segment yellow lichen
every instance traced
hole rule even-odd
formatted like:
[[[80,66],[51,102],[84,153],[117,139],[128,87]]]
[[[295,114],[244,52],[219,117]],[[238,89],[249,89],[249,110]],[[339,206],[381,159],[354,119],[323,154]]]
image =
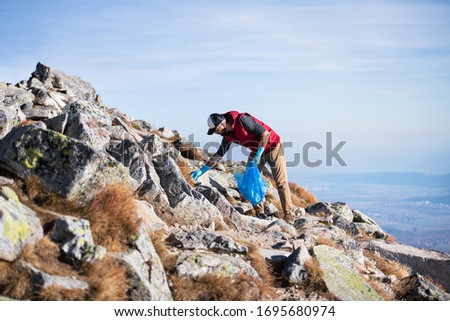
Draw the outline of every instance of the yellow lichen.
[[[25,240],[29,235],[31,231],[30,226],[24,221],[18,220],[14,220],[6,209],[2,209],[3,217],[3,237],[4,237],[10,240],[12,244],[16,244],[22,240]]]

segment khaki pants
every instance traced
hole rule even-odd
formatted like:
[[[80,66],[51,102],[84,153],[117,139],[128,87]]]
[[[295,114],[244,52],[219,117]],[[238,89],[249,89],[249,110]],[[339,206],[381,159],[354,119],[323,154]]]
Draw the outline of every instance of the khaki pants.
[[[264,166],[265,166],[266,162],[270,165],[273,178],[274,179],[279,196],[283,211],[284,216],[288,215],[292,215],[292,210],[293,206],[292,204],[288,182],[286,163],[283,146],[281,140],[277,146],[266,153],[261,157],[261,161],[258,167],[261,172]],[[261,203],[254,207],[257,214],[264,213],[264,206],[262,201]],[[249,156],[249,160],[253,159],[255,153],[253,153]]]

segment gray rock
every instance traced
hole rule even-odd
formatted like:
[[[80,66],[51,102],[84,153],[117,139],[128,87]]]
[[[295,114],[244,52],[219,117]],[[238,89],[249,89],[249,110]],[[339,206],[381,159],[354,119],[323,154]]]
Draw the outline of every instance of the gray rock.
[[[124,265],[127,269],[127,273],[129,284],[128,294],[131,301],[169,301],[173,300],[171,293],[168,287],[166,277],[162,275],[159,269],[153,274],[152,266],[150,266],[146,263],[142,256],[138,251],[134,250],[127,253],[121,253],[115,255]],[[155,264],[151,260],[149,264]]]
[[[316,215],[322,213],[329,217],[341,216],[342,217],[349,222],[353,222],[353,214],[351,210],[346,203],[340,202],[329,203],[327,202],[319,202],[312,205],[308,206],[305,210],[307,214]]]
[[[10,85],[0,82],[0,108],[5,107],[16,110],[17,111],[24,110],[33,106],[34,96],[31,92],[25,89]]]
[[[34,291],[39,292],[44,289],[54,286],[65,289],[70,290],[81,290],[86,291],[89,289],[89,285],[85,282],[71,277],[57,276],[48,274],[36,268],[30,264],[25,262],[21,262],[20,266],[27,271],[30,275],[31,281]]]
[[[215,252],[245,254],[249,251],[247,247],[239,244],[231,238],[227,236],[199,230],[189,231],[182,230],[174,232],[165,240],[173,246],[180,248],[192,250],[210,250]]]
[[[149,267],[148,279],[150,288],[150,292],[153,300],[173,300],[172,296],[164,269],[163,265],[144,226],[145,225],[141,225],[139,233],[137,237],[133,242],[134,245],[140,253],[143,259]]]
[[[113,121],[113,125],[120,126],[124,129],[127,134],[138,143],[142,141],[142,137],[138,134],[136,130],[129,126],[128,125],[124,120],[119,117],[115,117]]]
[[[136,182],[138,187],[147,180],[147,167],[152,166],[147,156],[137,143],[130,140],[125,140],[120,143],[114,146],[107,149],[107,152],[112,156],[119,162],[129,169],[130,175]]]
[[[99,127],[99,125],[91,115],[82,111],[78,111],[69,113],[67,123],[64,132],[64,134],[70,137],[78,140],[87,144],[97,150],[102,150],[108,145],[110,138],[109,136],[110,134],[105,128]]]
[[[373,237],[378,238],[384,239],[387,235],[378,224],[369,217],[358,210],[352,210],[353,216],[353,221],[357,228],[362,231],[368,235]]]
[[[40,88],[55,93],[60,93],[60,98],[65,98],[65,103],[69,103],[80,99],[95,103],[99,101],[99,98],[93,87],[87,82],[76,76],[68,75],[62,72],[39,63],[38,62],[36,69],[32,74],[32,76],[28,81],[28,87],[32,88],[39,88],[33,80],[37,80],[42,84]]]
[[[53,118],[43,120],[43,121],[46,125],[48,129],[61,133],[61,134],[64,133],[68,119],[68,115],[67,113],[63,113]]]
[[[103,258],[106,252],[105,248],[101,246],[95,246],[93,238],[91,233],[89,221],[83,219],[79,219],[69,216],[62,216],[55,220],[52,235],[53,240],[61,244],[60,248],[62,253],[64,254],[64,259],[68,262],[77,264],[87,262],[91,262]]]
[[[307,280],[308,276],[305,266],[306,261],[310,260],[311,256],[309,253],[307,248],[303,244],[296,248],[288,258],[281,273],[282,277],[291,284],[299,284],[303,283]]]
[[[258,252],[262,257],[264,257],[267,262],[274,266],[277,265],[284,265],[291,253],[292,252],[287,252],[282,250],[266,249],[260,248],[259,247]]]
[[[70,115],[71,114],[83,113],[89,115],[95,122],[99,127],[112,126],[112,120],[106,108],[89,101],[79,100],[78,100],[66,105],[63,110]]]
[[[43,237],[43,230],[39,219],[36,215],[35,212],[20,202],[15,192],[9,186],[0,186],[0,259],[11,262],[17,259],[20,255],[22,250],[26,245],[31,244],[31,245]]]
[[[419,249],[414,247],[403,244],[391,244],[387,243],[383,240],[371,240],[366,242],[362,243],[363,247],[371,251],[375,251],[385,258],[392,260],[397,261],[410,267],[414,272],[430,276],[444,287],[447,292],[450,292],[450,254],[435,251]]]
[[[333,224],[337,227],[349,233],[350,235],[355,236],[361,236],[361,234],[359,230],[355,224],[350,221],[349,221],[342,216],[338,215],[339,216],[333,216],[332,219]]]
[[[399,299],[403,300],[412,301],[450,301],[450,295],[444,292],[421,276],[420,274],[415,273],[401,280],[399,286],[401,293]]]
[[[252,204],[248,202],[237,202],[235,206],[233,207],[241,214],[246,214],[247,212],[252,210],[253,208]]]
[[[116,182],[127,184],[129,180],[129,172],[124,166],[113,159],[76,140],[52,131],[47,131],[31,126],[25,126],[12,130],[0,143],[0,166],[14,174],[24,179],[33,175],[38,177],[45,191],[53,192],[79,203],[84,204],[94,196],[98,191],[109,183]]]
[[[204,186],[199,186],[195,188],[195,189],[208,199],[210,203],[217,207],[224,219],[231,223],[232,226],[237,230],[249,230],[247,226],[242,219],[240,214],[234,207],[230,205],[226,198],[215,189],[210,187]]]
[[[233,257],[226,255],[222,255],[210,253],[199,253],[186,251],[180,254],[177,260],[176,267],[177,276],[183,276],[195,280],[197,277],[212,274],[225,277],[235,277],[243,273],[251,276],[256,279],[260,280],[258,273],[245,261],[238,257]]]
[[[344,252],[328,246],[322,245],[314,247],[314,252],[319,262],[320,267],[323,272],[323,279],[329,291],[336,296],[339,300],[348,301],[377,301],[382,299],[361,277],[353,266],[352,260],[347,257]]]
[[[158,135],[153,134],[144,138],[140,143],[143,149],[151,154],[153,158],[163,155],[167,154],[169,150],[170,149],[168,144],[161,139]]]
[[[214,229],[215,225],[222,226],[226,226],[218,209],[213,205],[201,194],[191,187],[186,181],[175,162],[170,156],[164,155],[153,161],[160,180],[161,185],[165,192],[168,198],[170,206],[173,210],[174,220],[180,224],[185,225],[191,225],[196,224]]]

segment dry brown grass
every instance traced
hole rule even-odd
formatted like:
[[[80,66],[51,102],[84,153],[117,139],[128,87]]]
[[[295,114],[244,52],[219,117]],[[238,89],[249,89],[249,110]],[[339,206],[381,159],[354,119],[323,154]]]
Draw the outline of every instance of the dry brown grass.
[[[176,134],[174,136],[170,137],[164,137],[161,131],[157,129],[153,129],[151,132],[151,133],[156,135],[161,138],[164,142],[173,143],[171,142],[176,142],[180,140],[180,136]]]
[[[176,147],[180,152],[182,156],[188,159],[200,161],[204,160],[203,159],[203,151],[199,148],[192,146],[180,143],[175,145],[177,146]]]
[[[95,243],[104,246],[108,251],[117,252],[125,251],[130,237],[137,234],[139,226],[139,221],[136,215],[136,207],[133,193],[130,187],[118,183],[114,183],[107,186],[95,196],[91,203],[84,212],[83,218],[87,219],[90,223],[92,233]]]
[[[0,261],[0,294],[13,299],[20,300],[29,299],[33,296],[32,285],[30,279],[30,275],[24,269],[20,268],[17,261],[11,263],[3,261]]]
[[[390,244],[397,243],[397,242],[396,238],[391,235],[387,235],[385,238],[385,241]]]
[[[268,265],[264,257],[259,254],[258,247],[252,244],[247,243],[248,249],[248,253],[247,255],[250,261],[251,266],[257,271],[262,280],[263,281],[257,281],[258,286],[261,292],[261,296],[265,299],[273,297],[275,293],[274,288],[275,280],[272,269]]]
[[[289,186],[291,194],[291,199],[293,204],[299,207],[305,208],[309,206],[318,202],[318,200],[315,196],[305,189],[297,184],[292,182],[289,182]]]
[[[385,284],[379,281],[372,278],[368,278],[370,279],[365,280],[370,287],[376,292],[386,301],[390,301],[395,300],[395,293]]]
[[[315,240],[318,246],[319,245],[324,245],[338,249],[340,249],[340,248],[337,243],[333,240],[325,237],[321,235],[317,237],[316,236]]]
[[[58,194],[53,192],[49,192],[44,189],[40,180],[38,176],[29,176],[24,183],[23,187],[22,187],[28,198],[32,201],[37,205],[45,209],[55,212],[63,213],[68,215],[78,213],[80,210],[80,206],[74,202],[67,199]]]
[[[22,253],[22,259],[32,265],[36,268],[44,272],[52,275],[65,276],[71,276],[75,277],[79,274],[69,265],[61,262],[57,259],[60,255],[60,250],[57,244],[51,241],[48,236],[44,236],[41,240],[37,241],[34,246],[26,246]]]
[[[89,299],[99,301],[113,301],[126,300],[127,298],[128,282],[126,274],[126,270],[116,259],[108,257],[95,262],[86,264],[84,268],[85,281],[90,285],[90,290]]]
[[[52,286],[45,288],[40,291],[38,297],[39,300],[48,301],[82,301],[86,300],[87,296],[87,292],[83,290],[79,289],[68,289],[56,286]]]
[[[338,300],[333,294],[329,292],[327,287],[323,279],[324,275],[322,270],[316,257],[310,259],[305,261],[305,269],[308,275],[308,278],[303,286],[306,294],[309,295],[316,293],[325,298],[329,300]]]
[[[232,278],[210,274],[199,277],[194,280],[191,280],[187,278],[175,276],[171,278],[173,283],[173,291],[174,299],[180,301],[254,301],[261,300],[261,294],[258,286],[253,278],[245,274],[242,274],[233,278]]]
[[[170,272],[175,268],[178,255],[171,253],[165,242],[166,236],[163,230],[160,230],[150,235],[149,235],[151,239],[156,252],[158,255],[163,265],[165,271]]]
[[[400,280],[410,275],[411,273],[411,268],[398,262],[389,260],[367,250],[364,250],[364,256],[372,260],[376,263],[376,267],[386,275],[394,275]]]
[[[190,174],[192,170],[191,169],[188,162],[186,160],[182,159],[178,159],[177,162],[177,164],[183,176],[187,182],[191,187],[195,187],[195,183]]]

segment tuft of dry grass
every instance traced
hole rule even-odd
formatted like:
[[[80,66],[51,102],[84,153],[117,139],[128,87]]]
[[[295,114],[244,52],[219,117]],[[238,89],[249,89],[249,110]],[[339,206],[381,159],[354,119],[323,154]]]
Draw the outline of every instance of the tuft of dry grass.
[[[199,148],[185,144],[178,143],[180,144],[176,144],[176,147],[180,152],[182,156],[188,159],[200,161],[204,160],[203,159],[203,151]]]
[[[210,274],[201,276],[193,280],[183,277],[174,276],[171,278],[173,285],[173,291],[174,299],[178,301],[254,301],[261,300],[261,294],[258,286],[253,278],[246,274],[242,274],[233,278],[226,277],[213,274]]]
[[[83,290],[79,289],[67,289],[57,286],[51,286],[41,290],[38,296],[38,300],[49,301],[82,301],[86,300],[87,293]]]
[[[397,243],[397,241],[395,237],[393,236],[388,234],[385,238],[385,241],[390,244]]]
[[[183,176],[187,182],[191,187],[195,187],[195,183],[190,174],[192,170],[191,169],[188,162],[186,160],[182,159],[178,159],[177,162],[177,164]]]
[[[395,293],[391,290],[384,284],[379,281],[372,278],[370,278],[366,280],[367,284],[376,292],[386,301],[390,301],[395,300]]]
[[[77,213],[80,211],[79,205],[74,202],[69,200],[54,192],[50,192],[46,191],[41,182],[39,177],[34,175],[27,178],[23,186],[24,191],[30,200],[42,208],[66,214]]]
[[[309,206],[318,202],[318,200],[315,196],[305,189],[297,184],[293,182],[289,182],[289,187],[291,194],[291,199],[293,204],[299,207],[305,208]]]
[[[51,241],[48,236],[44,236],[41,240],[37,241],[34,246],[27,245],[22,252],[22,259],[32,265],[36,268],[44,272],[52,275],[65,276],[71,276],[76,277],[78,274],[71,266],[60,261],[57,259],[60,255],[60,250],[58,245]]]
[[[170,272],[174,270],[178,256],[178,255],[171,253],[165,243],[166,236],[163,230],[160,230],[148,236],[150,236],[152,242],[156,252],[158,255],[163,265],[165,271]]]
[[[19,300],[30,299],[33,294],[32,285],[30,281],[30,276],[26,270],[20,268],[17,261],[11,263],[4,261],[0,261],[0,294],[13,299]]]
[[[136,207],[133,193],[130,187],[118,183],[114,183],[107,186],[95,196],[82,216],[90,222],[91,230],[95,243],[104,246],[108,251],[117,252],[126,251],[129,237],[138,234],[139,220],[136,215]]]
[[[120,265],[119,261],[110,257],[109,257],[99,260],[93,263],[89,263],[84,266],[85,281],[90,285],[89,299],[99,301],[122,301],[127,299],[128,281],[125,268]]]
[[[382,257],[374,253],[364,249],[364,256],[372,260],[376,263],[376,267],[386,275],[394,275],[400,280],[410,275],[411,273],[411,268],[396,261],[392,261]]]
[[[329,292],[327,287],[323,279],[324,275],[322,270],[316,257],[312,257],[311,259],[305,261],[305,269],[308,275],[308,279],[306,281],[304,285],[305,294],[310,295],[316,293],[320,295],[329,300],[338,300],[333,294]]]
[[[327,238],[321,235],[317,237],[316,236],[315,240],[318,246],[319,245],[324,245],[338,249],[340,249],[340,248],[334,240]]]

